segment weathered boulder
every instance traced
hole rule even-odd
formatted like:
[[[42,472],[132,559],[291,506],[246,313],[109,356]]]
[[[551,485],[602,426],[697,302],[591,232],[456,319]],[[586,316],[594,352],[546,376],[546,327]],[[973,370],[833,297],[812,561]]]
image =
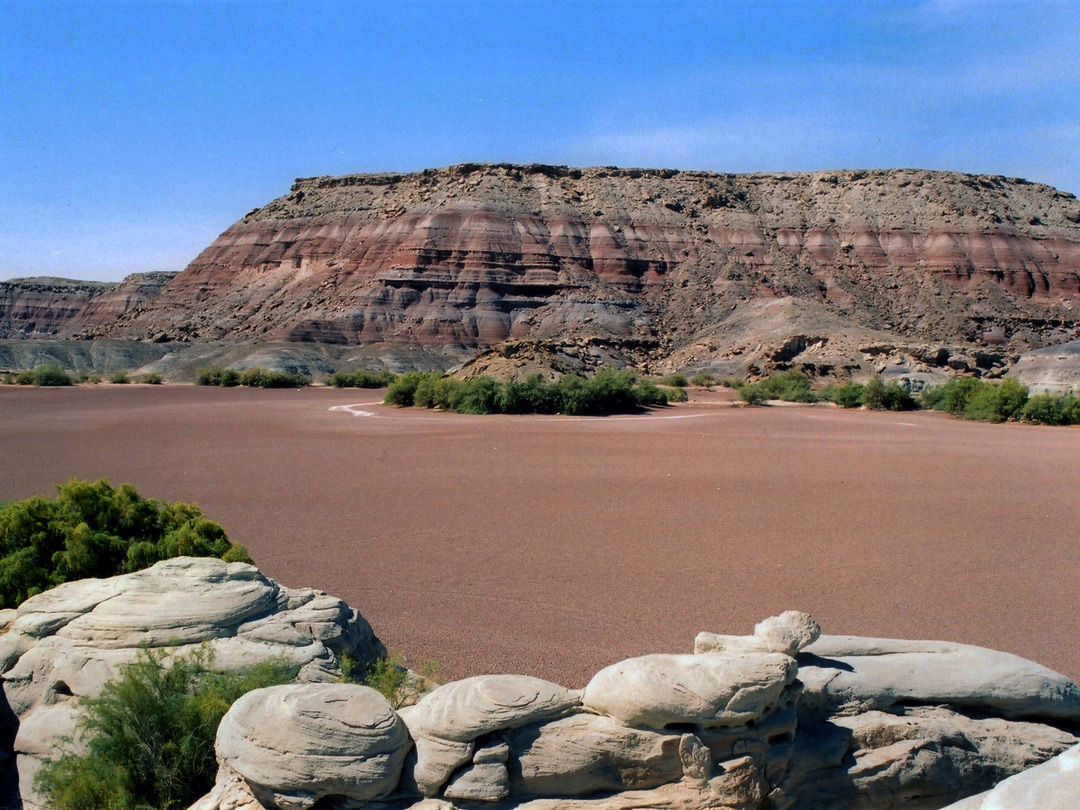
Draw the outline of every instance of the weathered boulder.
[[[31,783],[42,753],[52,752],[74,721],[58,724],[44,720],[59,716],[57,706],[72,705],[78,698],[94,696],[146,647],[160,649],[172,658],[203,648],[220,669],[235,669],[272,659],[296,665],[300,682],[330,681],[341,675],[337,656],[346,652],[363,665],[385,651],[366,621],[343,601],[314,590],[285,588],[250,565],[207,558],[175,558],[129,575],[69,582],[31,598],[18,607],[6,633],[0,635],[0,685],[11,714],[17,719],[18,735],[14,742],[22,798],[29,807],[39,803]]]
[[[950,805],[943,810],[1054,810],[1074,810],[1080,803],[1080,744],[1052,759],[1002,781],[991,790]]]
[[[694,652],[699,653],[719,651],[742,652],[774,652],[794,656],[802,649],[819,638],[821,627],[809,614],[798,611],[786,611],[778,616],[768,618],[756,624],[754,634],[750,636],[734,636],[703,632],[696,635]]]
[[[806,713],[853,713],[914,704],[947,705],[1007,718],[1080,723],[1080,687],[1063,676],[1036,663],[1006,653],[973,646],[943,642],[861,638],[848,636],[823,636],[800,654],[799,677],[806,687],[799,704]]]
[[[425,795],[434,795],[446,782],[455,769],[472,759],[475,739],[487,734],[528,724],[540,720],[562,716],[580,705],[580,693],[540,679],[515,675],[489,675],[468,678],[441,686],[424,696],[415,706],[403,709],[401,713],[415,742],[417,762],[412,772],[418,790]]]
[[[784,799],[774,799],[776,807],[797,810],[851,807],[932,810],[957,797],[968,795],[1045,760],[1075,744],[1077,737],[1051,726],[989,717],[973,718],[943,707],[919,707],[832,717],[824,723],[800,725],[791,770],[784,784]]]
[[[223,718],[217,734],[216,749],[220,764],[241,776],[260,803],[288,810],[304,810],[326,795],[352,801],[366,801],[384,798],[398,787],[403,763],[410,746],[406,727],[383,696],[369,687],[339,683],[277,686],[256,690],[241,697]]]
[[[610,666],[597,673],[586,687],[582,703],[586,709],[617,718],[632,726],[661,729],[672,723],[711,726],[737,725],[756,720],[781,702],[782,695],[795,679],[798,667],[790,656],[776,653],[719,653],[687,655],[656,654],[629,659]]]

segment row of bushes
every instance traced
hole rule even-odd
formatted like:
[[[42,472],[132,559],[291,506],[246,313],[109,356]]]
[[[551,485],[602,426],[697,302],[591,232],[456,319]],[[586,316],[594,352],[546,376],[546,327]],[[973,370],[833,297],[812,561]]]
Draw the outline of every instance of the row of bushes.
[[[101,375],[82,373],[70,374],[58,364],[43,364],[33,369],[6,373],[0,379],[5,384],[16,385],[57,387],[84,383],[97,384],[101,382]],[[108,383],[125,384],[131,381],[125,372],[117,371],[108,378]],[[150,373],[140,377],[139,382],[151,384],[162,384],[162,378],[160,374]]]
[[[437,372],[411,372],[400,375],[390,386],[383,402],[404,407],[440,408],[452,412],[478,414],[542,414],[597,415],[638,412],[647,407],[668,405],[669,396],[663,389],[627,370],[602,369],[589,379],[570,374],[553,383],[545,383],[537,374],[520,381],[511,380],[500,382],[486,376],[463,381],[441,375]]]
[[[850,382],[840,385],[830,385],[818,392],[812,390],[809,378],[799,370],[789,370],[752,383],[744,383],[737,381],[725,381],[736,390],[743,401],[753,405],[762,405],[771,400],[805,403],[829,401],[846,408],[864,407],[874,410],[904,411],[917,408],[918,404],[907,389],[896,383],[885,383],[878,375],[865,384]]]
[[[61,583],[91,577],[106,577],[145,568],[161,560],[177,556],[209,556],[231,561],[251,562],[243,546],[232,544],[221,526],[205,518],[198,507],[187,503],[167,503],[141,498],[129,483],[115,489],[105,478],[92,483],[74,479],[58,487],[58,497],[52,501],[36,497],[0,507],[0,608],[15,607],[29,597]]]
[[[351,372],[342,371],[336,372],[329,377],[328,384],[338,388],[362,388],[366,389],[388,387],[396,380],[397,376],[388,370],[384,370],[377,373],[365,370],[359,370]]]
[[[252,367],[241,372],[235,369],[218,366],[197,369],[195,381],[197,385],[230,387],[243,386],[262,388],[294,388],[308,386],[311,382],[310,377],[296,373],[272,370],[262,367]]]
[[[974,378],[955,377],[943,385],[927,389],[921,395],[923,406],[957,415],[966,419],[991,422],[1020,421],[1037,424],[1056,425],[1080,425],[1080,397],[1072,393],[1059,395],[1053,394],[1030,395],[1028,388],[1014,379],[1006,379],[997,384]]]

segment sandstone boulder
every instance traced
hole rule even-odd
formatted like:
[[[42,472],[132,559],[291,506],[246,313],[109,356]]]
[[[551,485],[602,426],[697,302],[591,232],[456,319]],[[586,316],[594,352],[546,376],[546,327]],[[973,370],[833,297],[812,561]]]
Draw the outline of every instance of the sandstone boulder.
[[[795,679],[798,668],[793,658],[779,653],[730,653],[718,652],[692,655],[655,654],[634,658],[609,666],[596,674],[585,689],[583,703],[586,709],[617,718],[630,726],[660,729],[670,724],[693,724],[703,726],[730,726],[755,721],[781,702],[782,695]]]
[[[177,657],[205,648],[217,667],[231,670],[271,659],[287,661],[298,668],[300,682],[330,681],[341,675],[337,656],[346,652],[363,665],[385,651],[366,621],[343,601],[314,590],[286,588],[262,575],[254,566],[208,558],[175,558],[138,572],[106,579],[70,582],[26,600],[17,610],[7,632],[0,636],[0,687],[19,734],[12,747],[17,756],[22,799],[31,807],[37,804],[31,781],[42,753],[52,751],[71,724],[55,725],[35,716],[39,710],[58,717],[56,706],[71,705],[80,698],[94,696],[146,647],[157,648]]]
[[[1036,810],[1074,810],[1080,802],[1080,744],[1044,763],[1004,780],[989,791],[950,805],[942,810]]]
[[[971,646],[944,642],[862,638],[846,636],[824,636],[806,648],[799,660],[799,677],[806,687],[800,704],[808,711],[851,713],[914,704],[945,704],[1006,718],[1080,723],[1080,688],[1065,677],[1042,666],[1007,653]]]
[[[410,746],[406,727],[383,696],[368,687],[338,683],[279,686],[256,690],[241,697],[224,717],[218,731],[216,746],[219,763],[239,775],[262,804],[289,810],[304,810],[326,795],[359,802],[385,798],[398,787],[403,763]]]
[[[809,614],[798,611],[786,611],[780,615],[766,619],[756,625],[754,634],[750,636],[735,636],[701,632],[695,639],[694,653],[721,651],[742,652],[774,652],[794,656],[803,648],[819,638],[821,627]]]

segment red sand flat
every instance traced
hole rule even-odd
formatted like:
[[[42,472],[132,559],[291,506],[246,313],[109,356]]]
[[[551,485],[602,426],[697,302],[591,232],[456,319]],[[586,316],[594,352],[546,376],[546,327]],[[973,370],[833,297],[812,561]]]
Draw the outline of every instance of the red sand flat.
[[[314,388],[297,391],[224,390],[173,385],[42,389],[0,388],[0,500],[52,494],[52,485],[73,476],[133,483],[143,496],[196,502],[249,550],[264,572],[292,586],[315,586],[345,599],[364,614],[390,649],[402,650],[414,665],[433,658],[447,677],[502,671],[532,674],[577,687],[602,665],[643,652],[690,651],[698,630],[749,634],[755,621],[790,607],[810,611],[829,633],[948,639],[1007,650],[1080,678],[1077,618],[1080,601],[1080,429],[967,423],[934,413],[893,414],[841,411],[828,407],[726,408],[719,394],[640,418],[476,417],[364,405],[373,418],[328,410],[335,405],[378,402],[382,392]]]

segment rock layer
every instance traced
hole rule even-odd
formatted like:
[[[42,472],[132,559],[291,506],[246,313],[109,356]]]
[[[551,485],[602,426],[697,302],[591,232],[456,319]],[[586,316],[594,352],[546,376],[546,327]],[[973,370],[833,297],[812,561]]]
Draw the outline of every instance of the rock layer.
[[[298,179],[289,194],[247,214],[209,246],[152,301],[129,309],[108,325],[90,325],[84,333],[92,336],[247,341],[275,339],[476,351],[514,337],[615,347],[622,360],[684,368],[798,363],[827,371],[869,361],[877,348],[923,366],[980,349],[1008,355],[1079,336],[1074,308],[1080,298],[1080,205],[1073,195],[1014,178],[910,170],[738,175],[652,170],[470,164],[414,173]]]

